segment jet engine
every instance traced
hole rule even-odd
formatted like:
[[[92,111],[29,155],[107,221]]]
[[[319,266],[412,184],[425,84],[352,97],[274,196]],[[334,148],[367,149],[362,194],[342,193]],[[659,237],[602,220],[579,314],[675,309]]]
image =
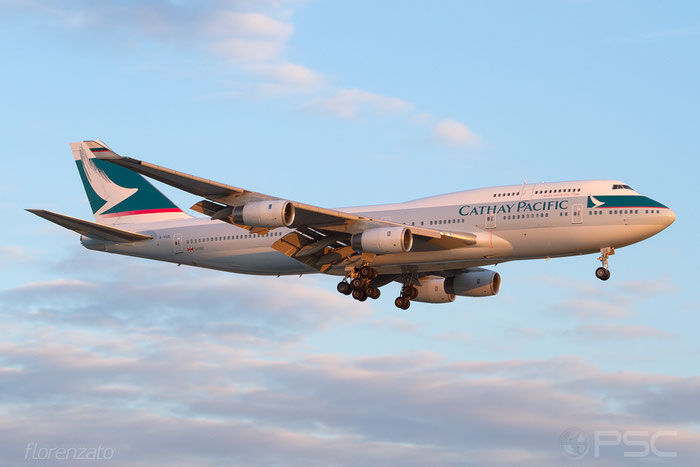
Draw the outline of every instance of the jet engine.
[[[417,294],[412,300],[414,301],[428,303],[447,303],[455,301],[456,297],[455,294],[446,292],[445,285],[445,279],[437,276],[427,276],[420,279],[420,285],[416,286]]]
[[[232,216],[234,223],[257,227],[288,227],[293,223],[295,216],[295,209],[291,202],[284,200],[271,200],[267,201],[258,201],[250,202],[242,206],[233,207]]]
[[[464,296],[479,297],[496,295],[499,291],[501,283],[500,275],[496,272],[486,269],[476,268],[476,269],[465,272],[446,279],[444,286],[446,293]]]
[[[400,226],[390,227],[370,229],[358,234],[353,234],[351,238],[351,246],[357,251],[379,254],[403,253],[411,250],[413,242],[413,237],[410,229]]]

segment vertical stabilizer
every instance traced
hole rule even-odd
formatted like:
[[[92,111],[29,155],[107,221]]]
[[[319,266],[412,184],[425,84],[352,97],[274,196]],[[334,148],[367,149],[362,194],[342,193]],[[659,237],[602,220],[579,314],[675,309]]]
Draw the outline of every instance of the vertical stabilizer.
[[[69,143],[92,210],[98,223],[106,225],[162,221],[166,220],[183,219],[191,217],[180,209],[142,176],[130,170],[96,158],[94,154],[113,154],[112,150],[99,140]]]

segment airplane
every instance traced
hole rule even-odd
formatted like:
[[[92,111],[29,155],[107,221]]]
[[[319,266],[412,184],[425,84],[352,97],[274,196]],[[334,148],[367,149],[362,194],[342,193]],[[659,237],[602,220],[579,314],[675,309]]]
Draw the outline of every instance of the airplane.
[[[467,190],[400,203],[332,209],[292,201],[205,179],[128,157],[119,156],[100,140],[69,143],[96,222],[92,222],[36,208],[27,211],[80,234],[80,242],[87,249],[243,274],[286,275],[321,273],[342,277],[336,290],[359,301],[380,298],[380,288],[395,281],[402,285],[394,304],[401,309],[408,309],[412,301],[431,303],[453,303],[457,296],[479,297],[496,295],[501,287],[501,274],[483,267],[511,261],[551,258],[600,253],[596,277],[606,282],[610,277],[608,259],[619,248],[642,241],[664,230],[676,220],[670,208],[633,190],[628,184],[615,180],[591,180],[512,185]],[[203,198],[190,208],[207,217],[193,217],[180,209],[145,178],[147,177]]]

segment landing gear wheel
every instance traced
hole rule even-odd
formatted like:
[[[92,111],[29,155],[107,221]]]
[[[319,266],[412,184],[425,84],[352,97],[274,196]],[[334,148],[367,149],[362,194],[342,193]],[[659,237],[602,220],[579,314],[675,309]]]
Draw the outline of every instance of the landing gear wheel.
[[[375,299],[379,298],[379,297],[381,293],[379,289],[379,288],[369,285],[365,290],[366,295],[370,298]]]
[[[349,295],[352,291],[349,284],[345,281],[342,281],[338,283],[337,288],[338,292],[345,295]]]
[[[373,269],[366,265],[359,267],[359,275],[363,278],[370,278]]]
[[[597,259],[602,262],[602,267],[597,268],[595,272],[596,277],[601,280],[606,281],[609,279],[611,274],[608,267],[608,262],[609,256],[613,255],[615,252],[614,248],[611,247],[601,248],[601,256]]]
[[[363,290],[365,285],[364,280],[358,277],[357,277],[353,279],[352,280],[350,284],[351,288],[355,291],[361,291]]]
[[[405,309],[404,307],[407,300],[403,297],[397,297],[395,300],[395,306],[401,309]]]
[[[610,271],[604,267],[600,267],[596,269],[595,274],[598,279],[605,281],[609,279],[611,275]]]
[[[367,298],[367,296],[364,291],[354,290],[352,293],[353,298],[359,301],[365,301]]]
[[[416,297],[418,293],[418,289],[412,285],[409,284],[402,287],[402,295],[406,298],[410,300],[415,298]]]

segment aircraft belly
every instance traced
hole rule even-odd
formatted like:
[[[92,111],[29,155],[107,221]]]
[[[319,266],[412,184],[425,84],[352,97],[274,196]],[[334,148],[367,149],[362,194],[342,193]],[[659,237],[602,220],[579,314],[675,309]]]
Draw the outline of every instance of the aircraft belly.
[[[288,275],[310,273],[314,273],[319,272],[312,268],[283,254],[269,248],[262,248],[257,251],[245,250],[245,253],[227,254],[226,253],[201,261],[198,265],[206,267],[213,267],[246,274],[275,275]]]
[[[575,225],[569,226],[517,230],[498,233],[513,244],[512,258],[528,258],[597,253],[601,248],[610,247],[622,247],[638,242],[655,234],[659,230],[649,225]]]

